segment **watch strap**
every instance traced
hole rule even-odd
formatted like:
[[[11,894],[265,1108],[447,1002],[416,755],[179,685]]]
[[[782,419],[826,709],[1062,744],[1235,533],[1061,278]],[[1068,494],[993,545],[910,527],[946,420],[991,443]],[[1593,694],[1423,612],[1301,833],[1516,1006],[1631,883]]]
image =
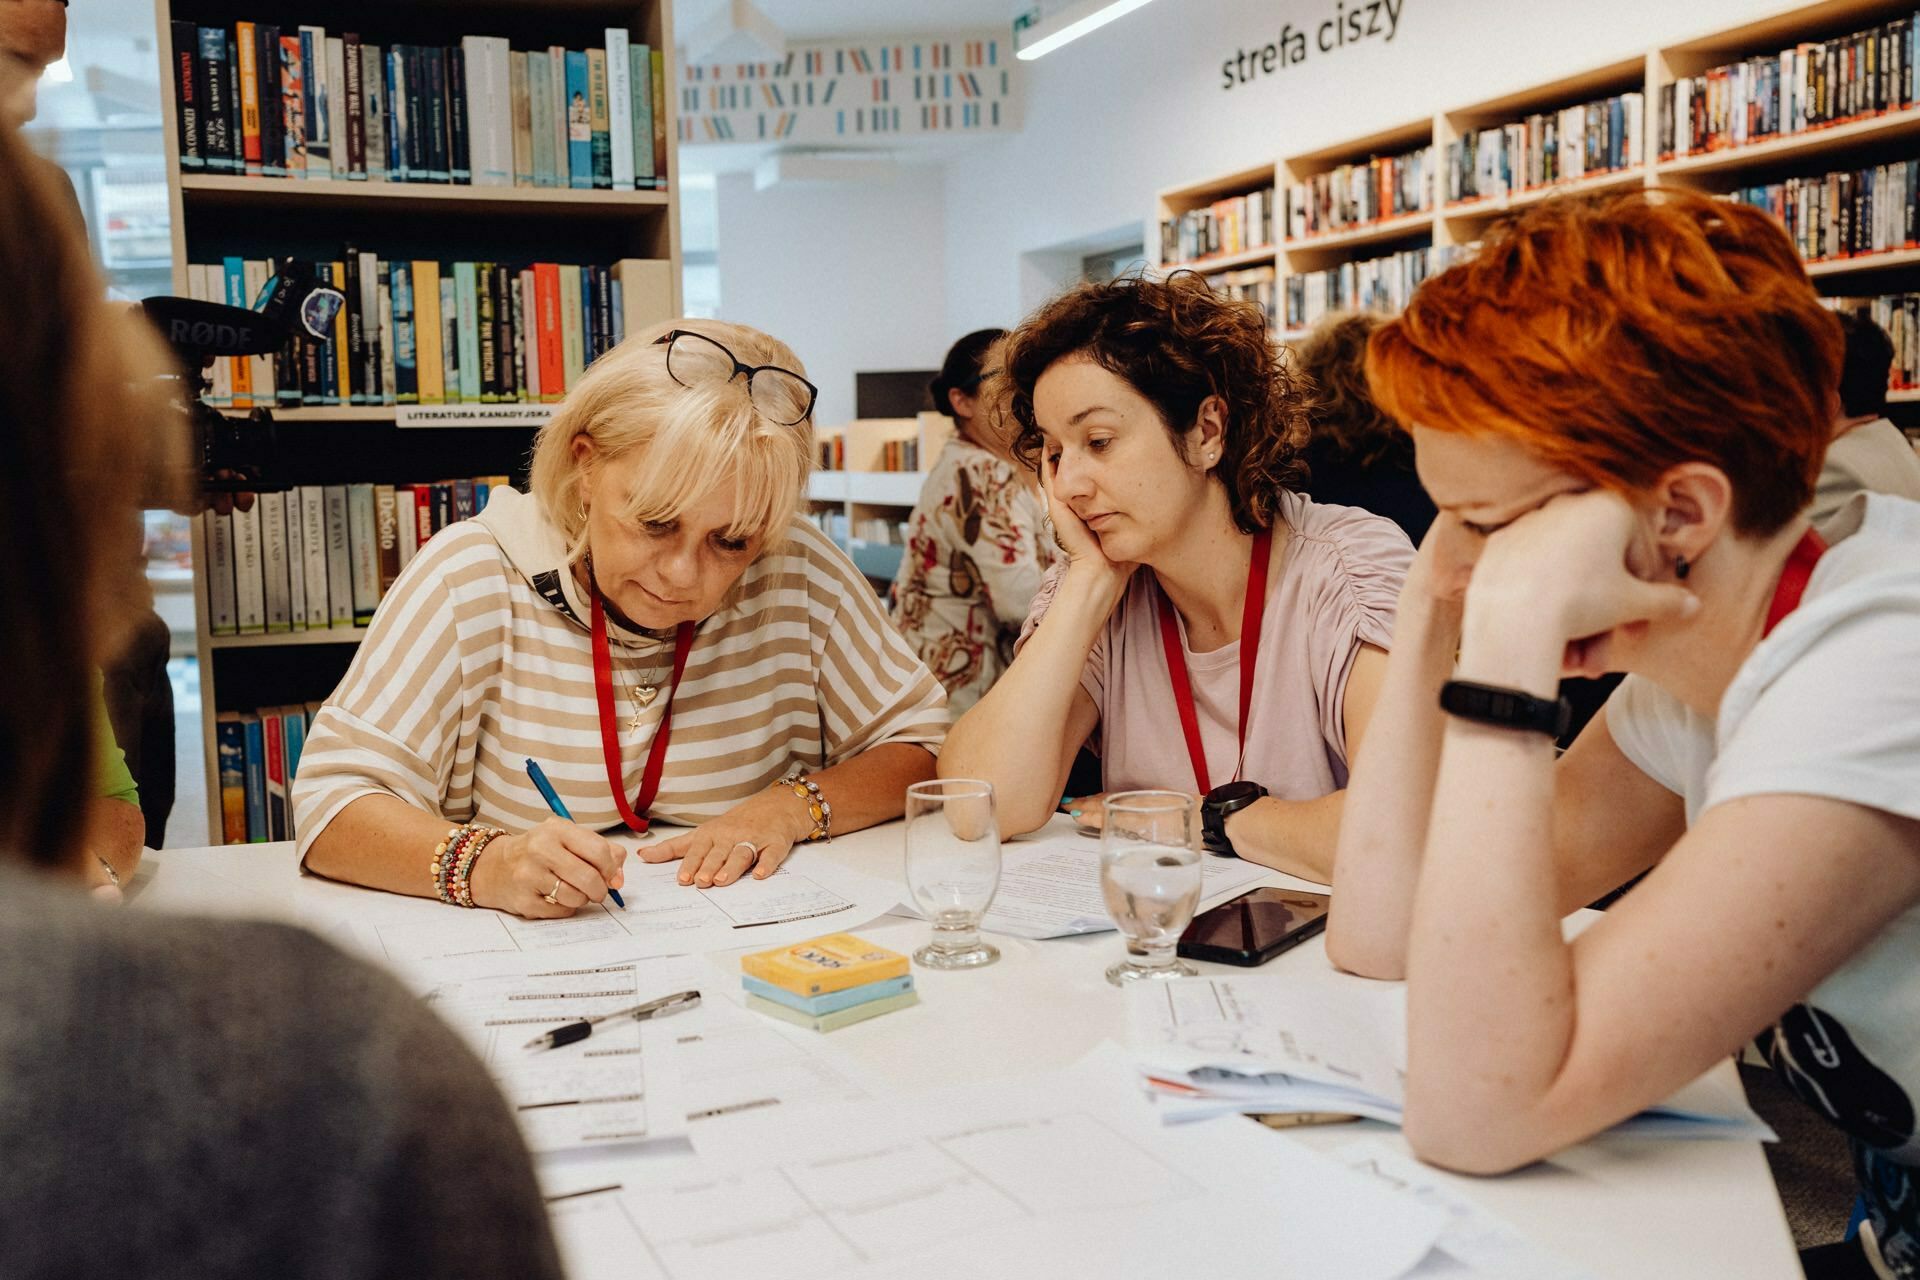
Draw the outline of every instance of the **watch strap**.
[[[1478,723],[1542,733],[1556,740],[1564,735],[1571,721],[1571,702],[1563,696],[1552,699],[1539,698],[1522,690],[1461,680],[1448,680],[1441,688],[1439,701],[1443,710],[1456,717]]]

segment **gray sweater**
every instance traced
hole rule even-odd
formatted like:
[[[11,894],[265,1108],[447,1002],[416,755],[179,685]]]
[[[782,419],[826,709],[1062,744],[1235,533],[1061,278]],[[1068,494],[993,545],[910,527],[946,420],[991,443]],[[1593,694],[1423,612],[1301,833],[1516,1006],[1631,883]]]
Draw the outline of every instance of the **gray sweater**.
[[[473,1054],[397,982],[301,931],[278,925],[143,915],[108,909],[17,870],[0,869],[0,1277],[277,1277],[558,1277],[560,1268],[531,1167],[512,1117]]]

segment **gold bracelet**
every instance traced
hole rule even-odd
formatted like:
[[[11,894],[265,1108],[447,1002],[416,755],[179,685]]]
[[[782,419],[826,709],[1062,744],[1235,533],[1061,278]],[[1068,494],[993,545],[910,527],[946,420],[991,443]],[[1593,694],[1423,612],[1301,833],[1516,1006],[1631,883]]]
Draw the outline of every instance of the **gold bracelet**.
[[[788,788],[806,803],[809,816],[814,824],[814,829],[799,842],[804,843],[830,840],[831,806],[822,794],[817,784],[796,771],[782,779],[779,785]]]

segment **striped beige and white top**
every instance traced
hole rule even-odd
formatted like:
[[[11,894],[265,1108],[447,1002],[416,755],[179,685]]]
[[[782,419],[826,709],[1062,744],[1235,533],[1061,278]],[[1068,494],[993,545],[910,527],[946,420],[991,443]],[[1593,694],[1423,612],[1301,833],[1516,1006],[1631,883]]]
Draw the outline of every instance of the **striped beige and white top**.
[[[565,566],[561,538],[526,494],[497,490],[483,515],[440,532],[410,563],[384,599],[345,679],[316,717],[305,743],[292,795],[300,854],[347,804],[368,794],[391,794],[450,821],[479,821],[523,831],[551,815],[523,765],[538,759],[577,823],[598,830],[621,824],[605,769],[594,688],[587,602]],[[846,557],[812,526],[796,519],[784,546],[755,560],[717,613],[699,625],[677,694],[663,776],[651,816],[688,825],[715,817],[791,771],[833,765],[880,743],[913,743],[937,751],[949,724],[943,690],[890,624],[871,589]],[[668,698],[673,640],[614,628],[612,649],[624,783],[631,803]],[[662,692],[631,729],[635,706],[626,685],[658,682]]]

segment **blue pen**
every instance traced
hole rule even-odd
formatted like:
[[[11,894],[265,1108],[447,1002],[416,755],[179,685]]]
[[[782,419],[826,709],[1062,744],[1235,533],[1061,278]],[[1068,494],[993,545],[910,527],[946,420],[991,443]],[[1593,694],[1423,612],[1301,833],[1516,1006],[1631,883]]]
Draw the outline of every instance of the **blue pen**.
[[[572,817],[538,763],[529,757],[525,762],[526,772],[555,815],[567,821],[573,821]],[[626,905],[617,889],[609,888],[609,896],[624,910]]]

